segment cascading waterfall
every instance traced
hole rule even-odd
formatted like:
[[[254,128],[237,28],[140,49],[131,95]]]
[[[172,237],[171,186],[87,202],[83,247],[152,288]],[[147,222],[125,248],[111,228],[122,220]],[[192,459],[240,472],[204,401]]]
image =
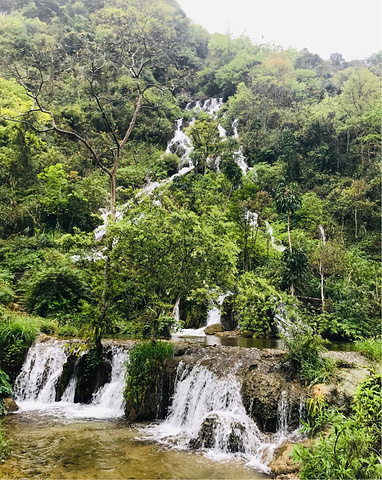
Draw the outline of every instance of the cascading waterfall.
[[[175,320],[175,332],[173,336],[176,337],[192,336],[193,337],[201,337],[206,335],[204,329],[208,326],[221,323],[221,309],[224,299],[231,293],[229,292],[219,296],[218,301],[218,307],[212,307],[208,309],[207,316],[207,320],[206,325],[200,328],[196,329],[183,329],[177,330],[176,326],[179,325],[180,320],[179,313],[179,300],[177,300],[174,308],[173,313]]]
[[[219,459],[237,456],[246,460],[250,466],[269,472],[267,464],[271,461],[275,448],[288,438],[288,415],[287,400],[285,396],[281,397],[279,408],[279,428],[276,434],[265,434],[261,432],[256,424],[247,414],[240,395],[240,385],[232,374],[222,378],[200,365],[194,366],[190,372],[181,363],[178,368],[177,380],[172,405],[167,419],[163,422],[151,425],[144,429],[145,435],[169,446],[180,449],[195,448],[201,449],[210,457]]]
[[[14,392],[17,402],[23,401],[45,403],[51,403],[55,401],[55,387],[62,373],[62,368],[67,359],[67,354],[65,350],[66,342],[56,340],[52,342],[37,343],[29,349],[27,357],[21,372],[16,379]]]
[[[124,404],[123,394],[124,384],[124,368],[128,354],[125,349],[118,347],[111,347],[112,360],[111,379],[94,394],[90,404],[84,404],[74,403],[75,392],[78,378],[74,372],[64,392],[60,402],[56,402],[56,388],[63,371],[63,367],[68,358],[68,354],[66,349],[67,341],[54,340],[36,344],[30,348],[25,362],[19,375],[16,380],[14,393],[16,401],[22,410],[43,410],[55,415],[62,415],[68,418],[109,418],[122,416]]]
[[[245,175],[249,169],[247,162],[242,150],[242,147],[240,146],[239,150],[234,153],[237,155],[237,162],[238,166],[241,168],[243,174]],[[239,138],[238,130],[238,126],[239,120],[235,119],[232,124],[232,126],[234,134],[234,138],[237,139]]]

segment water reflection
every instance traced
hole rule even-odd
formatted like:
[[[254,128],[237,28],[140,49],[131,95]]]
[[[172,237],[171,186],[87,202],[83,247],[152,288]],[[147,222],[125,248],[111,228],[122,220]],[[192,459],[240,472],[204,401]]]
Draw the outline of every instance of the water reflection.
[[[282,339],[270,338],[254,338],[232,337],[219,337],[214,335],[194,336],[187,336],[173,335],[171,339],[174,341],[185,341],[189,343],[208,346],[217,345],[264,349],[268,348],[273,349],[278,349],[285,350],[285,343]],[[354,344],[350,342],[329,342],[325,345],[328,350],[335,351],[354,351],[355,349]]]

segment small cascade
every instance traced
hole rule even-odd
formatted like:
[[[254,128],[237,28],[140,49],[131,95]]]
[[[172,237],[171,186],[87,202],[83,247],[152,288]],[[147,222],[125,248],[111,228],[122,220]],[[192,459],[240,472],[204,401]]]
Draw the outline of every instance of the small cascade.
[[[287,411],[286,398],[282,397],[280,409],[280,428],[276,434],[263,434],[256,424],[247,414],[242,402],[240,391],[240,386],[233,374],[222,378],[200,365],[196,365],[190,372],[180,363],[172,405],[167,420],[159,424],[151,425],[144,430],[149,437],[174,448],[183,449],[201,449],[210,457],[219,459],[228,458],[233,455],[245,459],[250,466],[269,472],[267,464],[271,461],[275,448],[288,438]]]
[[[276,244],[275,241],[273,234],[273,230],[269,222],[265,221],[265,225],[267,230],[267,232],[270,238],[272,247],[279,251],[279,252],[283,252],[285,250],[285,246]]]
[[[231,293],[229,292],[219,296],[218,301],[218,307],[213,307],[208,310],[207,315],[207,320],[206,325],[200,328],[196,329],[184,329],[178,330],[175,326],[175,333],[172,335],[175,337],[184,337],[188,336],[195,337],[202,337],[206,335],[204,331],[206,327],[215,324],[221,324],[221,309],[224,299]],[[175,325],[179,325],[180,320],[179,315],[179,305],[178,301],[174,308],[173,314],[174,316],[175,308],[177,308],[177,315]]]
[[[230,293],[226,293],[224,294],[219,296],[218,301],[218,303],[219,307],[214,307],[208,310],[207,317],[207,326],[215,324],[221,324],[221,308],[223,304],[224,300]]]
[[[84,404],[74,403],[75,393],[78,379],[75,370],[63,394],[60,402],[55,401],[56,397],[56,390],[66,362],[68,358],[66,350],[67,342],[54,340],[36,344],[30,348],[25,362],[15,384],[15,399],[22,410],[42,410],[47,413],[73,418],[105,418],[118,417],[123,415],[124,368],[128,355],[127,351],[119,347],[111,347],[112,365],[110,381],[100,388],[94,395],[90,404]]]
[[[92,403],[95,406],[100,406],[105,408],[123,411],[123,393],[125,384],[124,380],[126,359],[126,351],[122,348],[116,348],[113,350],[112,365],[112,369],[110,382],[101,387],[99,390],[94,396]]]
[[[178,155],[181,159],[182,164],[189,159],[189,156],[192,150],[192,144],[190,138],[186,135],[182,129],[183,123],[183,118],[176,120],[176,127],[174,135],[172,139],[168,142],[167,146],[166,153],[174,153]]]
[[[219,124],[218,126],[219,136],[222,138],[226,138],[226,130]]]
[[[249,169],[247,162],[242,150],[242,147],[240,146],[239,150],[235,152],[237,159],[236,161],[238,165],[241,169],[243,174],[245,175]],[[232,124],[232,126],[234,134],[234,138],[237,139],[239,138],[238,130],[238,126],[239,120],[235,119]]]
[[[65,351],[66,342],[56,340],[52,342],[37,343],[29,349],[26,360],[19,375],[16,380],[15,385],[14,394],[17,401],[32,401],[44,403],[50,403],[55,401],[55,396],[56,392],[55,388],[62,373],[62,368],[67,359],[67,354]]]
[[[321,240],[322,240],[324,246],[326,243],[326,238],[325,234],[324,229],[320,224],[319,227],[319,235]]]

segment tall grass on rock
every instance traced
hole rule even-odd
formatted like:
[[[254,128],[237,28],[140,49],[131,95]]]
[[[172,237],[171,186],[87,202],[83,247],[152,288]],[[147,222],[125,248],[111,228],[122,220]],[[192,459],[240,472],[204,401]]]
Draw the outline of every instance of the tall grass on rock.
[[[9,376],[13,383],[20,369],[29,348],[37,337],[39,330],[37,320],[19,315],[10,315],[12,316],[0,318],[0,368],[4,370]]]
[[[157,393],[161,376],[166,359],[172,357],[174,352],[174,346],[166,342],[143,342],[137,344],[130,352],[126,373],[126,386],[124,394],[126,402],[126,411],[130,418],[145,418],[144,410],[147,402],[151,395]]]

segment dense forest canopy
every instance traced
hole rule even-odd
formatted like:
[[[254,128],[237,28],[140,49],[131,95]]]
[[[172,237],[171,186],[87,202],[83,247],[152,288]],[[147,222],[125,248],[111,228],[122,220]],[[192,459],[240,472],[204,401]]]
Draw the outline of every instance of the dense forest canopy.
[[[239,315],[242,332],[249,335],[277,334],[275,313],[280,303],[309,323],[316,332],[331,338],[351,339],[376,335],[379,331],[380,298],[380,183],[381,119],[380,74],[381,52],[363,61],[347,61],[337,52],[327,62],[312,52],[252,43],[249,38],[209,33],[187,19],[175,0],[0,0],[0,36],[0,302],[4,319],[15,309],[56,320],[62,332],[88,332],[89,325],[100,334],[123,332],[133,336],[167,335],[173,323],[172,308],[179,297],[186,301],[195,325],[197,313],[222,293],[231,292],[230,305]],[[181,168],[179,155],[164,152],[174,132],[175,121],[181,118],[194,147],[191,156],[193,170],[159,186],[151,194],[139,193],[148,181],[163,181]],[[209,98],[223,98],[223,105],[215,117],[185,106]],[[106,234],[96,241],[93,230],[103,223],[99,208],[112,210]],[[244,155],[249,168],[245,173],[238,165]]]

